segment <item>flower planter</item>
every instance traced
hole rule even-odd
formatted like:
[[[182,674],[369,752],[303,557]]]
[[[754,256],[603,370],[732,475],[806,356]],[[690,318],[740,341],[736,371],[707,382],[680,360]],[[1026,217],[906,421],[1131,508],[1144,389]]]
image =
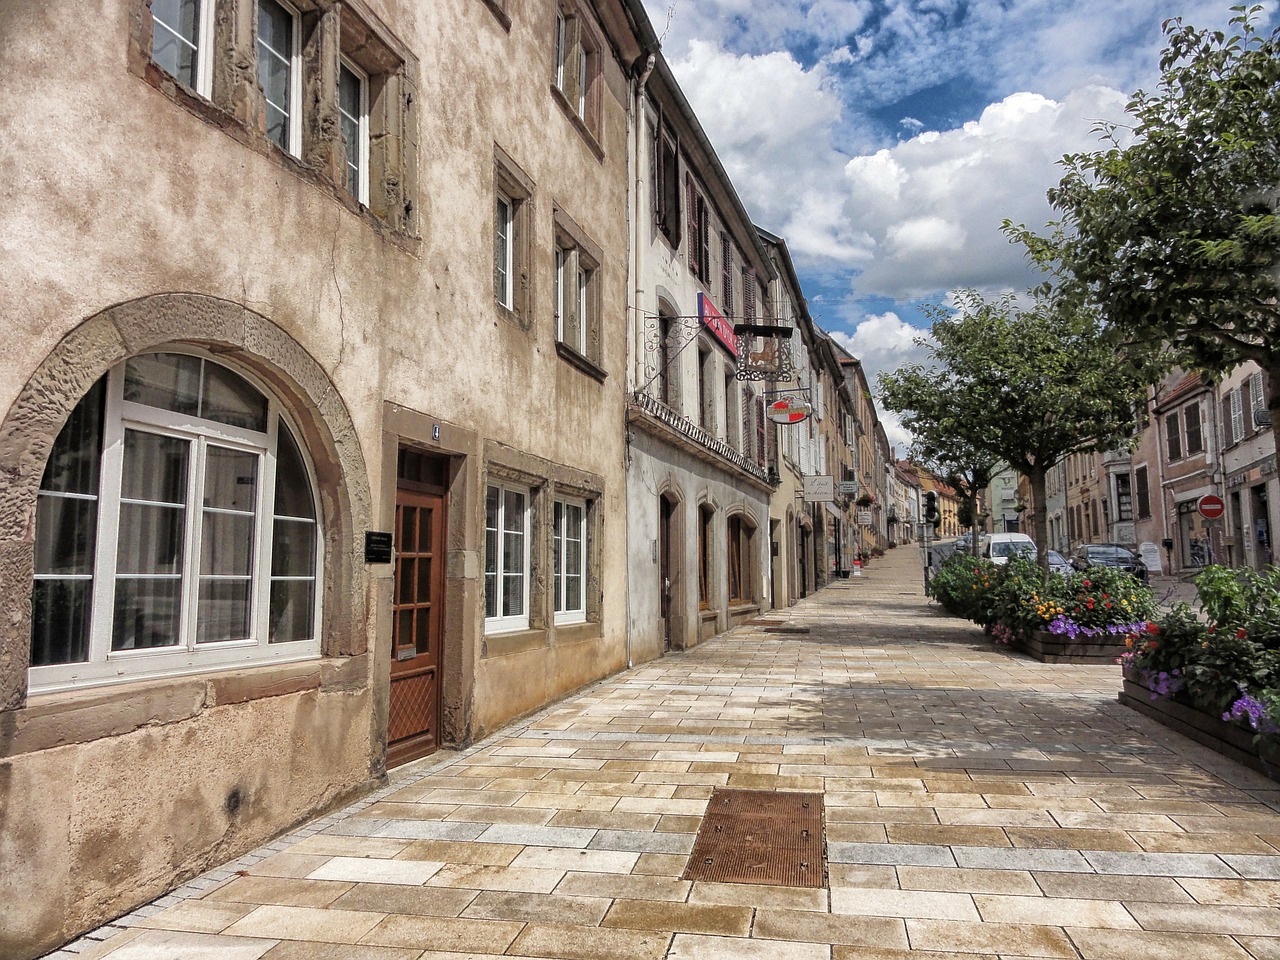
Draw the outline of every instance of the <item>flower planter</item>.
[[[1036,630],[1020,645],[1023,651],[1036,660],[1047,663],[1104,664],[1114,664],[1117,658],[1126,651],[1123,635],[1108,634],[1097,637],[1077,637],[1073,639],[1066,634],[1055,634],[1042,630]]]
[[[1138,711],[1177,732],[1228,758],[1280,782],[1280,768],[1275,763],[1274,751],[1255,744],[1253,732],[1239,725],[1203,711],[1173,696],[1158,695],[1130,677],[1134,675],[1126,671],[1123,688],[1118,696],[1119,702]]]

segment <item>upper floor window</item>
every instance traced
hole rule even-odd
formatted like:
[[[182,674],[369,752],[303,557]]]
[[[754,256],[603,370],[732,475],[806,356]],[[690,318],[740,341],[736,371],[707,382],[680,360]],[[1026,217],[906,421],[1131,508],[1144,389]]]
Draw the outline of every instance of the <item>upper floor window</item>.
[[[152,59],[162,69],[183,84],[205,97],[210,96],[212,85],[212,60],[211,56],[214,0],[152,0]]]
[[[1243,405],[1243,393],[1241,389],[1231,390],[1229,396],[1229,431],[1228,444],[1234,444],[1243,439],[1245,432]]]
[[[206,357],[165,352],[135,357],[114,369],[81,400],[54,444],[37,499],[35,573],[32,596],[31,685],[34,692],[147,676],[185,673],[257,660],[316,656],[321,541],[311,476],[303,454],[274,402],[244,377]]]
[[[339,70],[338,94],[343,146],[344,176],[344,185],[347,192],[361,203],[367,205],[369,201],[369,155],[367,78],[359,69],[343,60]]]
[[[553,88],[559,96],[562,105],[595,136],[599,133],[597,80],[601,70],[600,57],[601,44],[597,39],[587,19],[575,4],[568,4],[557,10],[555,23]]]
[[[528,268],[531,227],[529,220],[533,185],[505,153],[497,150],[494,177],[494,294],[496,302],[527,329],[532,319],[529,304]]]
[[[266,136],[281,149],[295,156],[301,155],[301,96],[300,71],[301,51],[297,12],[276,0],[258,0],[258,76],[265,103]]]
[[[720,236],[721,270],[721,304],[723,312],[726,317],[734,317],[734,250],[732,242],[727,234],[722,232]]]
[[[1183,409],[1183,417],[1185,426],[1186,452],[1188,456],[1204,452],[1200,407],[1199,403],[1192,403]]]
[[[710,284],[710,263],[709,210],[705,198],[697,191],[692,174],[686,174],[686,191],[688,226],[688,261],[690,271],[705,284]]]
[[[1182,458],[1181,436],[1178,413],[1174,412],[1168,415],[1165,420],[1168,461],[1172,462]]]
[[[554,220],[555,248],[552,284],[557,340],[581,357],[598,364],[601,360],[599,318],[600,311],[599,272],[602,253],[565,214],[557,209]]]
[[[674,247],[678,247],[681,240],[681,203],[678,159],[679,155],[678,142],[674,134],[660,121],[649,128],[653,149],[651,160],[651,187],[654,221],[659,230]]]

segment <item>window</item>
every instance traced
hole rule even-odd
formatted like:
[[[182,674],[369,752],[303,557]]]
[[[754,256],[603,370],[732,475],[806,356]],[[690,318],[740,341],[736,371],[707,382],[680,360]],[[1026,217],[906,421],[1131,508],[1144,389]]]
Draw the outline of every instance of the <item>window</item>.
[[[1178,414],[1175,412],[1167,416],[1165,420],[1167,448],[1167,455],[1170,462],[1182,459],[1181,439]]]
[[[742,440],[738,421],[739,401],[736,378],[732,369],[726,369],[724,375],[724,383],[723,406],[724,438],[727,444],[736,450],[741,448]]]
[[[653,145],[652,170],[652,196],[655,224],[672,246],[678,247],[681,240],[681,205],[678,155],[678,142],[674,134],[661,121],[649,129]]]
[[[748,321],[752,321],[756,318],[757,310],[757,282],[754,268],[744,266],[743,271],[743,317]]]
[[[528,329],[532,320],[529,299],[528,269],[529,257],[528,243],[532,231],[529,218],[533,185],[509,157],[499,149],[495,156],[494,193],[494,294],[496,303],[510,313],[523,328]]]
[[[741,516],[731,516],[727,523],[727,556],[729,599],[730,603],[742,603],[751,602],[751,547],[753,530]]]
[[[663,311],[658,318],[658,332],[659,342],[657,346],[658,380],[658,398],[666,405],[674,410],[678,404],[678,380],[679,376],[678,355],[679,346],[675,341],[675,331],[678,327],[674,317]]]
[[[153,0],[151,5],[152,23],[152,39],[151,58],[158,66],[175,79],[202,96],[210,97],[212,87],[212,58],[209,54],[212,47],[213,0]]]
[[[555,242],[553,292],[557,340],[581,356],[596,362],[600,360],[599,337],[598,272],[602,254],[565,215],[557,211],[555,222]]]
[[[731,318],[734,313],[734,268],[733,259],[734,249],[728,235],[722,231],[720,235],[721,269],[721,305],[724,316]]]
[[[711,540],[711,530],[714,512],[708,506],[701,506],[699,510],[698,541],[698,600],[700,609],[707,609],[710,604],[710,580],[711,572],[709,551]]]
[[[513,200],[499,192],[496,196],[495,215],[495,295],[498,303],[509,309],[514,309],[514,283],[513,279],[514,255],[515,205]]]
[[[698,361],[698,425],[708,432],[714,432],[713,380],[714,374],[714,358],[712,349],[707,343],[699,341]]]
[[[596,80],[600,71],[599,54],[601,46],[588,22],[574,6],[559,9],[556,14],[554,44],[555,54],[553,85],[562,105],[594,134],[598,133]]]
[[[297,14],[293,9],[273,0],[259,0],[257,45],[258,55],[258,80],[265,102],[266,135],[281,149],[295,156],[301,155],[301,85],[299,81],[301,54]],[[347,133],[344,114],[344,141]]]
[[[1255,428],[1259,425],[1258,421],[1261,416],[1265,416],[1266,410],[1266,405],[1263,382],[1263,377],[1261,373],[1256,373],[1249,376],[1248,387]]]
[[[692,173],[686,173],[686,191],[688,223],[688,261],[690,272],[705,284],[710,284],[710,247],[708,207],[706,201],[697,190]]]
[[[1244,436],[1243,397],[1242,389],[1231,390],[1229,395],[1230,431],[1228,444],[1234,444],[1240,441]]]
[[[529,564],[529,491],[525,489],[499,484],[487,486],[486,501],[485,596],[485,630],[490,633],[528,628]]]
[[[585,594],[587,541],[586,536],[586,520],[588,512],[585,502],[569,500],[556,500],[553,509],[553,564],[554,623],[558,624],[582,622],[586,620]]]
[[[1128,521],[1133,519],[1132,506],[1132,486],[1131,477],[1127,474],[1116,474],[1115,479],[1116,501],[1117,521]]]
[[[367,205],[369,201],[369,182],[368,89],[366,76],[355,67],[343,60],[339,70],[338,95],[339,100],[338,107],[343,145],[344,175],[343,184],[347,192],[361,203]]]
[[[113,370],[81,400],[54,444],[38,493],[31,649],[31,689],[40,691],[147,676],[181,674],[249,661],[316,656],[320,536],[312,482],[304,457],[275,403],[241,375],[198,355],[170,353],[136,356]]]
[[[1200,407],[1199,403],[1191,403],[1183,411],[1186,440],[1186,452],[1188,456],[1203,452],[1203,444]]]

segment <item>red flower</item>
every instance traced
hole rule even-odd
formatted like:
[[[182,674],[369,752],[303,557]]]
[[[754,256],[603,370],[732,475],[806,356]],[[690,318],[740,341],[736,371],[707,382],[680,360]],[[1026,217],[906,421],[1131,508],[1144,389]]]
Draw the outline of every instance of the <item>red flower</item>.
[[[1153,651],[1157,649],[1158,645],[1156,641],[1151,641],[1146,644],[1146,649]]]
[[[1090,587],[1091,585],[1091,581],[1089,580],[1084,580],[1082,584],[1086,587]]]
[[[1112,608],[1112,605],[1109,601],[1104,604],[1104,607],[1108,609]]]
[[[1148,622],[1146,629],[1147,633],[1152,634],[1159,634],[1159,628],[1157,624],[1153,622]]]
[[[1236,638],[1241,640],[1246,639],[1247,635],[1246,629],[1241,628],[1236,631]]]

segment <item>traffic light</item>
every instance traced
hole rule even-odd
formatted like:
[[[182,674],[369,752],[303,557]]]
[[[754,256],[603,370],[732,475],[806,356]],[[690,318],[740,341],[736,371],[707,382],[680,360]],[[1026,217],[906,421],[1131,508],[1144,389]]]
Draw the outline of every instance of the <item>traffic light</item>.
[[[937,493],[933,491],[925,492],[924,501],[925,505],[924,514],[924,520],[929,523],[936,524],[940,518],[937,500]]]

